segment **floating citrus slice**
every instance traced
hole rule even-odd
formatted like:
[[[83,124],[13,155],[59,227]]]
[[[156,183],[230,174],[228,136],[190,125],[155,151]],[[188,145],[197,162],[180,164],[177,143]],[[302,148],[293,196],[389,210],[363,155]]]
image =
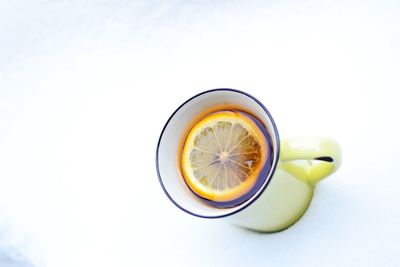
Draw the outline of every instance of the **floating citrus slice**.
[[[181,165],[183,175],[186,182],[193,192],[202,198],[217,202],[225,202],[237,199],[249,192],[255,185],[261,170],[266,161],[268,147],[265,135],[252,118],[245,113],[240,111],[222,111],[213,113],[199,121],[194,126],[189,132],[183,146]]]

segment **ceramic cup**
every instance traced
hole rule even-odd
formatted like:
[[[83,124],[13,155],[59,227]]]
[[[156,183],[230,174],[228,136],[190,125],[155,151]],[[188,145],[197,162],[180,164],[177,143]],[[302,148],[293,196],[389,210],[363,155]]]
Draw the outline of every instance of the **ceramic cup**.
[[[221,88],[205,91],[185,101],[170,117],[163,128],[158,142],[156,154],[156,167],[160,183],[168,198],[180,209],[192,215],[204,218],[222,218],[242,227],[263,232],[275,232],[285,229],[295,223],[304,213],[307,209],[311,200],[316,183],[334,172],[339,168],[341,157],[340,147],[336,142],[328,138],[320,137],[303,137],[280,140],[277,128],[271,115],[267,109],[259,100],[245,92],[234,89]],[[262,186],[248,199],[238,206],[226,208],[218,208],[207,205],[196,198],[183,179],[179,167],[179,151],[188,126],[197,115],[220,105],[239,106],[255,115],[264,125],[268,129],[272,151],[272,165]]]

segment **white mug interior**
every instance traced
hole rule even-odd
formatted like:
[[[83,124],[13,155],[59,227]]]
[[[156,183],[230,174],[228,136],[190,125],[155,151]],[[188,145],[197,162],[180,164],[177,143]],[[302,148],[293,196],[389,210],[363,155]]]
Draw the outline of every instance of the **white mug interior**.
[[[268,184],[275,169],[278,160],[279,152],[279,136],[274,121],[266,108],[255,98],[248,94],[238,90],[232,89],[213,89],[199,94],[191,98],[182,104],[172,115],[165,125],[160,137],[157,148],[156,159],[157,170],[160,182],[165,192],[171,201],[181,209],[193,215],[201,217],[212,218],[224,217],[235,213],[251,204],[264,190]],[[272,165],[267,178],[259,190],[252,195],[248,200],[237,206],[229,208],[217,208],[207,205],[195,197],[184,181],[180,172],[178,155],[184,134],[193,119],[204,111],[220,105],[230,105],[239,106],[253,113],[264,125],[268,129],[271,140],[271,145],[273,149],[273,158]]]

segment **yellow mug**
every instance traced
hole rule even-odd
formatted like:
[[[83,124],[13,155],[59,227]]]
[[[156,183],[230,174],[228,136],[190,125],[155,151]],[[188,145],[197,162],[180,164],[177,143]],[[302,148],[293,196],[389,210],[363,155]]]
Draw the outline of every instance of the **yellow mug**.
[[[264,105],[254,97],[245,92],[234,89],[220,88],[203,92],[185,101],[169,118],[162,131],[158,142],[156,154],[156,168],[160,183],[168,198],[179,208],[192,215],[204,218],[223,218],[234,224],[250,229],[262,232],[276,232],[287,228],[299,220],[309,206],[315,185],[322,179],[333,173],[339,168],[341,160],[341,151],[339,145],[332,139],[321,137],[305,137],[280,140],[276,125],[271,115]],[[239,106],[255,115],[268,130],[272,149],[272,165],[263,184],[248,200],[237,206],[225,208],[218,208],[207,205],[196,198],[183,180],[180,172],[178,156],[182,139],[188,126],[194,117],[206,110],[222,105]]]

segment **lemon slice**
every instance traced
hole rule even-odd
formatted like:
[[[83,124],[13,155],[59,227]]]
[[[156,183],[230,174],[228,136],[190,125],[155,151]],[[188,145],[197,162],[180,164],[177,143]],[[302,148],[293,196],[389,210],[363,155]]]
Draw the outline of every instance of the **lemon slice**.
[[[195,124],[188,134],[183,147],[181,165],[183,175],[186,182],[193,192],[202,198],[217,202],[225,202],[237,199],[249,192],[255,185],[261,170],[266,161],[268,147],[265,135],[253,119],[243,112],[237,111],[220,111],[209,115]]]

